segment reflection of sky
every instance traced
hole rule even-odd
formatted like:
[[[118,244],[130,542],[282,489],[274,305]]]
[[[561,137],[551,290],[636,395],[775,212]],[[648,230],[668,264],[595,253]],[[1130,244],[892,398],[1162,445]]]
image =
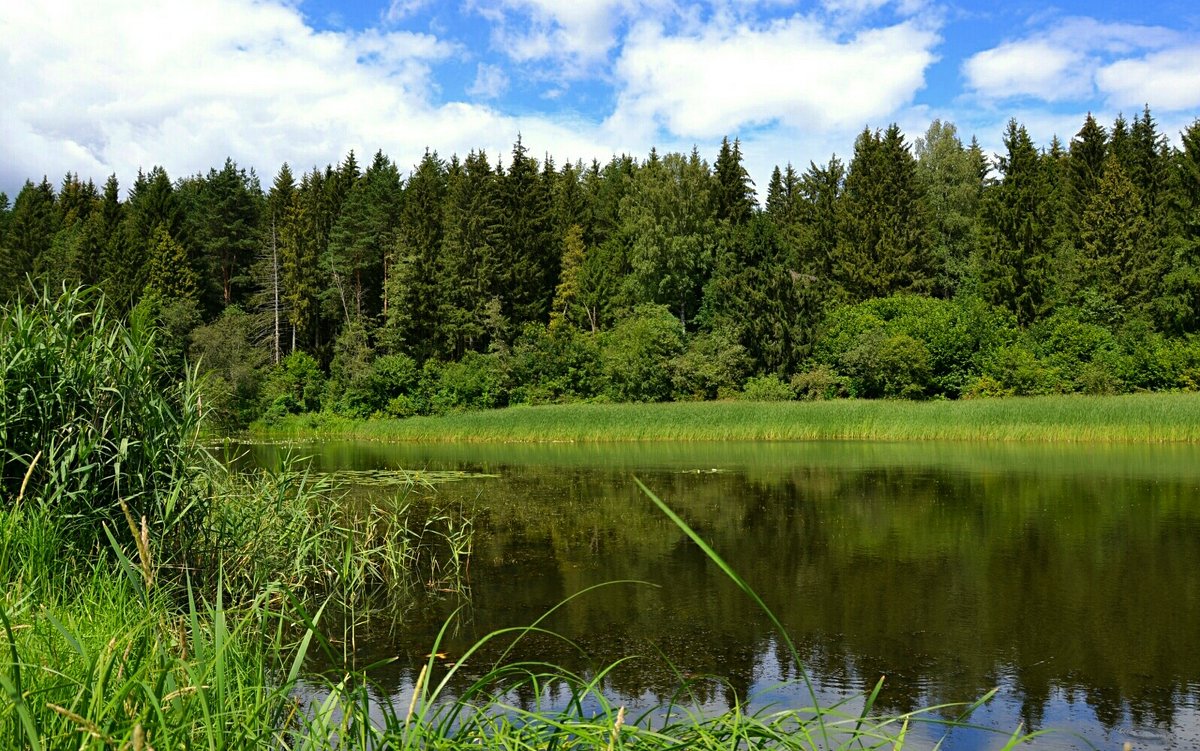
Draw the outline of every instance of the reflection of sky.
[[[1002,748],[1015,735],[1032,735],[1026,747],[1048,751],[1069,751],[1099,748],[1120,748],[1126,741],[1143,750],[1200,748],[1200,705],[1196,693],[1175,697],[1175,711],[1170,728],[1135,722],[1126,710],[1117,726],[1106,728],[1080,693],[1056,687],[1043,705],[1040,726],[1031,729],[1023,718],[1023,702],[1018,688],[1006,676],[991,699],[971,710],[967,704],[935,704],[936,700],[927,689],[920,702],[923,709],[909,715],[905,748],[956,751],[991,751]],[[672,703],[648,690],[635,696],[613,691],[607,681],[601,681],[585,695],[574,695],[561,683],[545,684],[537,695],[523,689],[499,694],[490,711],[518,716],[528,712],[562,712],[573,705],[572,713],[583,717],[614,716],[618,707],[626,709],[626,722],[656,727],[719,715],[731,709],[718,688],[720,678],[703,676],[691,678],[703,689],[695,694],[682,690]],[[750,701],[740,711],[764,716],[796,709],[801,717],[813,716],[803,710],[817,705],[826,711],[826,732],[835,746],[862,713],[868,696],[850,687],[863,684],[857,679],[829,684],[812,675],[812,684],[794,678],[795,669],[781,665],[775,643],[758,654]],[[389,717],[403,717],[412,703],[415,680],[410,674],[390,696],[373,687],[369,688],[372,724],[383,729]],[[330,694],[328,686],[302,682],[297,693],[312,710],[322,704]],[[433,717],[456,696],[447,689],[429,709],[417,703],[415,712],[429,711]],[[902,731],[903,715],[882,730],[892,737]],[[331,717],[336,725],[342,714],[336,711]]]

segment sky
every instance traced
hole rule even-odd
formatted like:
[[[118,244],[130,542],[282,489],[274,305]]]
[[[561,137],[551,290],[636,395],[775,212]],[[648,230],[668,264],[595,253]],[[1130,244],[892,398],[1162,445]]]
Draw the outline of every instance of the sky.
[[[60,181],[67,171],[101,182],[112,173],[128,188],[139,170],[162,164],[174,179],[218,167],[228,158],[257,172],[266,187],[285,160],[297,171],[339,162],[352,148],[363,164],[380,148],[407,174],[429,148],[445,157],[482,149],[494,160],[505,161],[517,136],[538,159],[606,161],[615,154],[699,150],[711,163],[724,136],[740,138],[750,174],[762,192],[775,165],[825,163],[833,152],[848,160],[857,133],[897,122],[912,141],[936,118],[955,123],[964,141],[975,135],[988,153],[999,152],[1004,125],[1014,116],[1042,146],[1054,135],[1069,141],[1090,111],[1108,125],[1119,112],[1133,118],[1148,104],[1164,133],[1173,138],[1200,115],[1200,6],[1183,0],[1145,2],[994,0],[752,0],[685,3],[666,0],[46,0],[0,3],[0,189],[12,198],[26,179]]]

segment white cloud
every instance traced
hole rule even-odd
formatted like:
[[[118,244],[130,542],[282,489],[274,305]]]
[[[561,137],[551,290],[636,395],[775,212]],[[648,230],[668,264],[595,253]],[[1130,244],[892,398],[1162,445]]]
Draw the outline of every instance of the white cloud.
[[[391,23],[401,22],[430,4],[432,0],[391,0],[387,10],[384,14],[384,19]]]
[[[560,73],[568,77],[578,75],[606,58],[618,41],[618,30],[622,23],[654,13],[669,12],[675,3],[670,0],[507,0],[475,0],[474,7],[493,23],[493,44],[500,51],[519,63],[550,58],[559,60],[562,65]]]
[[[1095,97],[1098,82],[1102,88],[1107,85],[1099,80],[1106,68],[1128,56],[1150,50],[1161,50],[1182,44],[1179,33],[1160,27],[1102,22],[1088,18],[1058,19],[1050,26],[975,54],[963,63],[963,72],[969,88],[984,100],[1001,100],[1028,97],[1050,102],[1080,101]],[[1109,76],[1108,86],[1115,90],[1127,88],[1123,82],[1129,80],[1129,72],[1119,69]],[[1138,72],[1163,72],[1161,66],[1152,71],[1143,68]]]
[[[728,29],[711,24],[696,34],[670,36],[658,24],[642,23],[629,34],[615,69],[620,91],[617,109],[609,126],[622,129],[662,127],[679,136],[709,138],[775,122],[789,129],[852,132],[867,123],[887,118],[911,102],[924,83],[924,72],[935,59],[936,32],[912,21],[861,31],[844,41],[816,20],[799,16],[762,26],[739,25]]]
[[[1112,106],[1136,109],[1147,103],[1158,109],[1176,111],[1200,108],[1200,44],[1181,46],[1147,55],[1141,58],[1120,60],[1099,70],[1096,76],[1097,84]]]
[[[494,153],[506,151],[519,130],[542,139],[535,148],[587,157],[630,146],[586,123],[564,122],[552,115],[512,118],[487,107],[463,103],[437,103],[433,66],[458,62],[459,49],[433,36],[400,32],[318,32],[307,26],[293,3],[282,0],[114,0],[101,5],[81,0],[42,7],[31,3],[0,3],[0,130],[0,189],[14,191],[26,177],[59,176],[70,170],[100,180],[114,171],[127,187],[137,170],[161,163],[173,177],[204,171],[230,156],[243,166],[257,168],[266,183],[284,160],[298,169],[339,160],[351,147],[365,155],[380,147],[402,165],[416,164],[427,145],[447,154],[482,146]]]
[[[485,99],[495,99],[502,95],[508,87],[509,81],[508,77],[499,66],[481,63],[477,67],[476,77],[474,82],[468,90],[469,94],[475,97]]]

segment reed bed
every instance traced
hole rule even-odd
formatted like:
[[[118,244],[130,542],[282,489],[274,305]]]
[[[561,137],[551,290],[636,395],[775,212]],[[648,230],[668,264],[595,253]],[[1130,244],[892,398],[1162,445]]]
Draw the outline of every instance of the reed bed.
[[[428,442],[594,442],[617,441],[813,441],[818,440],[1055,442],[1070,443],[1095,442],[1156,443],[1200,441],[1200,393],[1155,393],[1118,396],[1069,395],[1042,397],[922,402],[883,400],[837,400],[818,402],[699,402],[647,404],[580,404],[521,407],[429,417],[356,421],[322,415],[295,416],[270,425],[255,425],[253,431],[257,436],[296,439],[350,438],[368,440]]]

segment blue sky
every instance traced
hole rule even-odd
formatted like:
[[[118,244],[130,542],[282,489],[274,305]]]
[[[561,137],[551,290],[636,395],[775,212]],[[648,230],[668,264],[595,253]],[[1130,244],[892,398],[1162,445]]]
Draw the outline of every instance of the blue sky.
[[[774,164],[824,162],[833,151],[847,157],[857,131],[896,122],[915,140],[934,118],[953,121],[965,139],[975,134],[988,151],[997,151],[1005,122],[1015,115],[1043,145],[1053,134],[1069,140],[1090,110],[1109,123],[1118,112],[1136,116],[1146,102],[1171,137],[1200,114],[1200,11],[1179,0],[1152,3],[894,0],[755,0],[684,3],[667,0],[403,0],[344,2],[305,0],[62,0],[50,4],[6,3],[0,9],[0,186],[12,196],[26,177],[59,179],[68,170],[101,180],[114,171],[126,186],[138,171],[160,163],[175,177],[219,166],[227,156],[258,171],[266,184],[284,160],[298,170],[337,161],[351,148],[366,158],[380,147],[407,171],[429,146],[445,156],[478,148],[503,158],[519,132],[534,154],[574,160],[698,147],[711,160],[723,135],[740,136],[752,176],[763,186]]]

